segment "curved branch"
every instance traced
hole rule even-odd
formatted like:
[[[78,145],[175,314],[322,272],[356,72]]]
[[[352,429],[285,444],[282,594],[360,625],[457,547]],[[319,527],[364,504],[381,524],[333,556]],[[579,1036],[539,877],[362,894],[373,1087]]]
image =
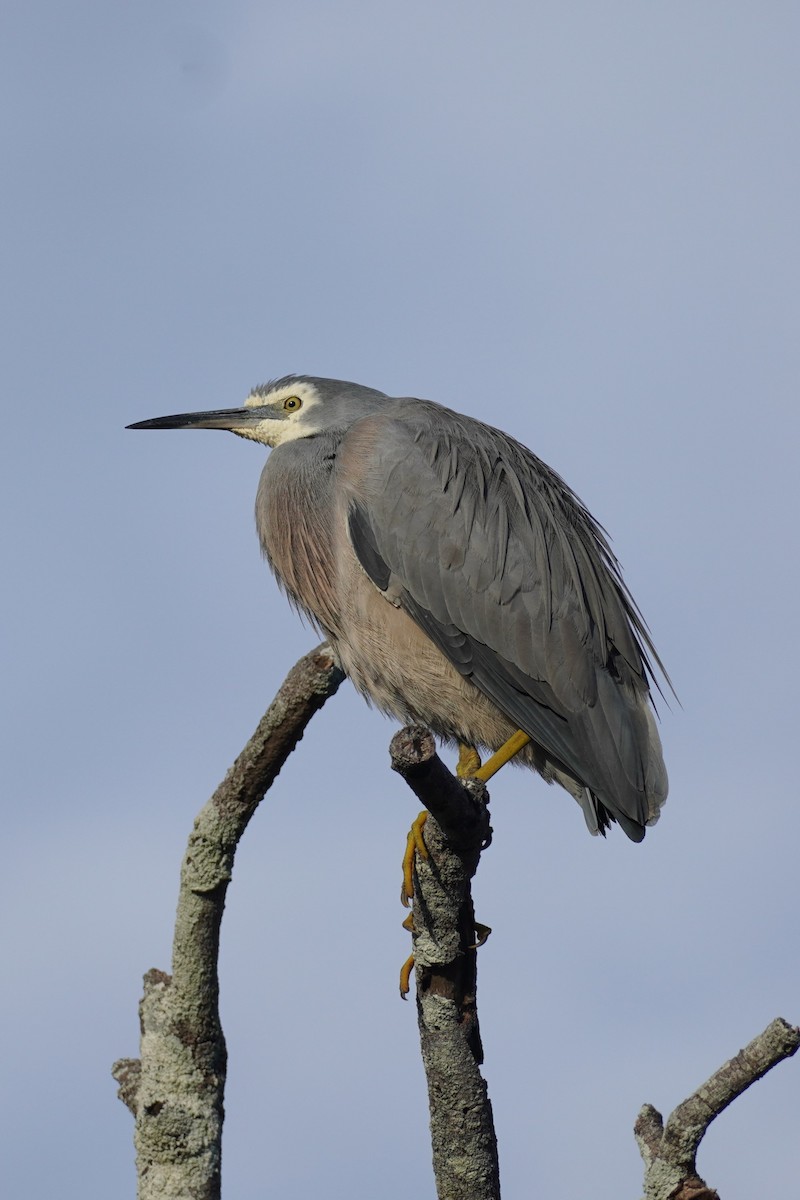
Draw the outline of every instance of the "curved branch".
[[[634,1127],[634,1132],[645,1166],[645,1200],[718,1200],[717,1193],[707,1187],[696,1171],[697,1149],[711,1122],[743,1092],[780,1062],[794,1054],[800,1047],[800,1028],[790,1026],[783,1018],[776,1018],[768,1027],[733,1058],[721,1067],[689,1097],[677,1106],[664,1124],[662,1116],[652,1105],[646,1104],[640,1112]]]
[[[478,781],[458,781],[436,755],[433,735],[417,725],[402,730],[391,742],[392,768],[400,773],[431,814],[424,835],[429,857],[416,859],[413,925],[417,1010],[423,1062],[428,1084],[434,1171],[439,1200],[498,1200],[500,1194],[497,1149],[491,1105],[479,1067],[483,1060],[476,1001],[476,939],[471,883],[482,849],[491,841],[485,786]]]
[[[236,848],[254,812],[315,713],[336,692],[344,677],[325,643],[301,659],[290,672],[256,730],[219,787],[196,818],[183,862],[173,945],[172,976],[154,969],[145,974],[143,999],[140,1004],[141,1059],[122,1059],[111,1070],[120,1087],[119,1095],[134,1114],[140,1200],[217,1200],[219,1193],[226,1050],[218,1013],[218,955],[220,926]]]

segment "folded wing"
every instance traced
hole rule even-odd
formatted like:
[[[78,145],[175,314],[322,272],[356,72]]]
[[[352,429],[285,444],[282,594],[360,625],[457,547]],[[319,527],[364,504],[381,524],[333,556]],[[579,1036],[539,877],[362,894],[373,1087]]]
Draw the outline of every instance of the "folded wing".
[[[650,703],[651,661],[664,671],[600,526],[557,474],[516,441],[483,424],[424,401],[397,401],[378,416],[371,416],[352,429],[340,451],[348,466],[350,540],[360,563],[375,585],[402,606],[463,675],[471,680],[515,724],[541,746],[550,760],[584,786],[637,841],[656,819],[667,792],[667,779]]]

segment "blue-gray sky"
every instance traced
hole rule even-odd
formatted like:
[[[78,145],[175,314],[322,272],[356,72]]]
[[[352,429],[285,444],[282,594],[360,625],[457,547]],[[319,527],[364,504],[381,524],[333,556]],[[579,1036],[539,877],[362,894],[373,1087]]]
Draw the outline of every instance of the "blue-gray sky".
[[[800,1020],[797,954],[798,404],[798,11],[791,2],[423,3],[109,3],[42,0],[5,12],[1,44],[3,409],[5,833],[2,1024],[6,1194],[37,1200],[134,1196],[130,1119],[108,1074],[113,1058],[135,1054],[141,973],[167,965],[179,861],[194,814],[223,774],[291,664],[318,639],[287,608],[259,557],[251,512],[263,451],[222,434],[127,434],[125,424],[162,413],[240,404],[252,384],[295,370],[436,399],[502,426],[560,471],[606,526],[684,704],[662,713],[672,796],[644,845],[589,838],[574,802],[523,772],[504,772],[492,786],[494,839],[476,882],[477,914],[495,929],[480,957],[480,1009],[506,1196],[639,1196],[641,1170],[630,1127],[645,1099],[666,1111],[778,1014]],[[396,1000],[396,971],[408,948],[397,899],[403,835],[416,806],[386,764],[392,727],[345,688],[316,721],[250,828],[238,858],[223,930],[222,1008],[230,1052],[224,1179],[227,1196],[433,1196],[414,1008]],[[790,1192],[796,1181],[800,1066],[791,1061],[759,1084],[712,1127],[698,1165],[727,1200]]]

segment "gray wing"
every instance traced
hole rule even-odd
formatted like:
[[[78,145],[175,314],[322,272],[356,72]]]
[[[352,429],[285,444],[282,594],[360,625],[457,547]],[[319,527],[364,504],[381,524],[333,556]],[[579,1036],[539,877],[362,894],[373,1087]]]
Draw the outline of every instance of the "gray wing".
[[[656,818],[667,791],[666,773],[649,701],[650,657],[663,671],[639,612],[626,589],[602,529],[558,475],[517,442],[498,431],[427,401],[397,401],[383,415],[367,418],[341,446],[349,464],[349,533],[358,561],[378,588],[391,594],[459,670],[544,749],[549,759],[583,784],[636,841]]]

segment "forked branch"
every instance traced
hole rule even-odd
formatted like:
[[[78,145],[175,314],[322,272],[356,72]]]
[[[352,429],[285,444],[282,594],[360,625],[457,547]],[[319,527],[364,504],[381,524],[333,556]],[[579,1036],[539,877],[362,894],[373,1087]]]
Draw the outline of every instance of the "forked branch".
[[[121,1097],[134,1115],[139,1200],[219,1200],[226,1049],[218,1011],[218,955],[220,926],[236,848],[256,808],[300,738],[313,715],[338,688],[344,677],[325,643],[304,657],[293,667],[256,730],[224,780],[196,818],[183,861],[173,947],[172,975],[154,969],[146,973],[140,1011],[141,1038],[140,1059],[120,1059],[112,1069]]]
[[[708,1187],[696,1172],[697,1149],[711,1122],[743,1092],[780,1062],[794,1054],[800,1046],[800,1028],[793,1027],[781,1018],[776,1018],[768,1027],[734,1057],[720,1068],[690,1096],[676,1107],[665,1123],[660,1113],[649,1103],[641,1109],[634,1128],[635,1135],[645,1166],[645,1200],[719,1200],[717,1193]]]

